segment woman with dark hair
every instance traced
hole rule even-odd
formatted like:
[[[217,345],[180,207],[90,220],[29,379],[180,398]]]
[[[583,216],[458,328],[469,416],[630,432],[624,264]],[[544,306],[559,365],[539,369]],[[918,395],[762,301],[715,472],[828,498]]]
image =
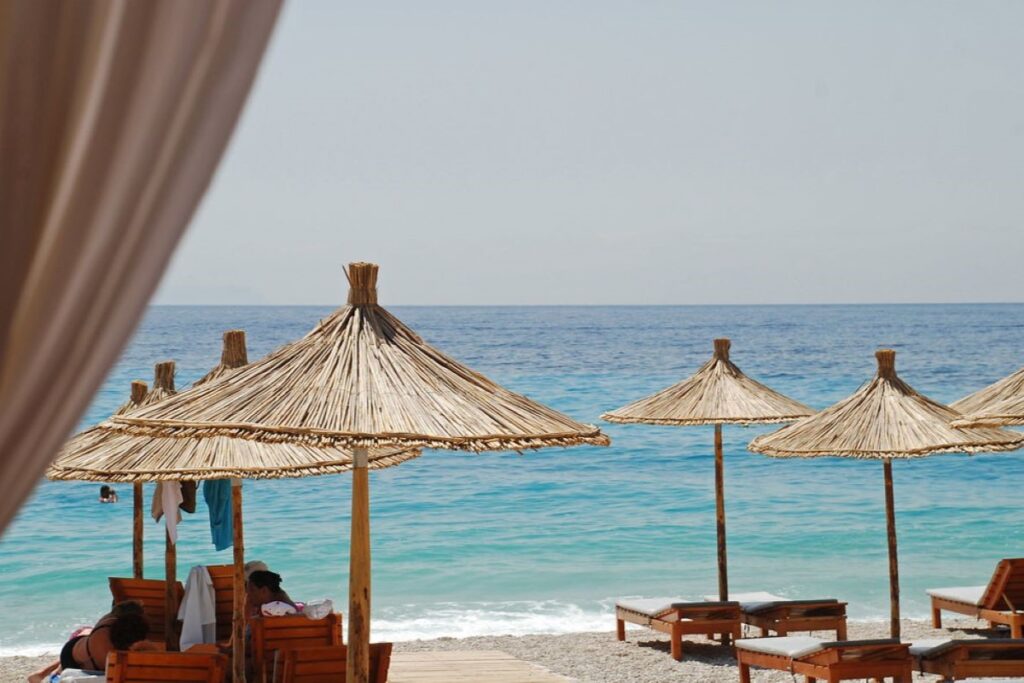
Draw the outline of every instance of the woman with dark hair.
[[[250,615],[254,616],[266,614],[275,615],[286,613],[295,613],[299,611],[298,607],[281,587],[282,578],[279,574],[269,571],[258,570],[251,573],[246,583],[246,596]]]
[[[103,617],[92,627],[83,628],[74,632],[61,651],[59,660],[28,677],[29,683],[39,683],[55,672],[71,668],[95,671],[105,671],[107,654],[112,651],[132,649],[139,641],[144,641],[148,633],[148,625],[143,615],[142,607],[138,602],[127,601],[115,605],[112,611]]]

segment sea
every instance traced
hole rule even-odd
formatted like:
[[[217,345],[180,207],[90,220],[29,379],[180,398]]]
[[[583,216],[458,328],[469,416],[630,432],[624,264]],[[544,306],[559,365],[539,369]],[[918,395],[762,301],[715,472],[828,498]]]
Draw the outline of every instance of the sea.
[[[612,630],[615,598],[628,596],[700,598],[717,590],[712,428],[601,424],[613,446],[479,454],[434,450],[399,466],[371,474],[373,639],[379,640]],[[931,398],[949,403],[1018,369],[1024,362],[1024,305],[846,305],[842,306],[396,307],[390,309],[433,346],[509,388],[594,425],[601,414],[687,377],[710,357],[713,337],[732,338],[732,358],[748,375],[815,408],[823,408],[855,391],[874,374],[876,348],[895,348],[900,377]],[[886,619],[889,599],[882,463],[834,458],[773,459],[746,451],[749,440],[776,427],[726,426],[724,430],[729,570],[732,591],[768,591],[792,598],[836,597],[848,601],[852,619]],[[42,482],[0,539],[0,655],[54,652],[75,625],[91,623],[110,607],[107,576],[131,576],[132,487],[118,484],[119,504],[98,504],[98,483]],[[949,454],[894,462],[903,615],[926,617],[926,587],[984,584],[999,558],[1022,556],[1024,452],[970,455]],[[294,600],[331,599],[346,612],[350,478],[336,475],[245,483],[246,554],[270,564]],[[154,362],[176,360],[178,389],[186,387],[218,362],[223,330],[246,329],[251,360],[307,333],[332,307],[262,307],[162,306],[151,308],[80,422],[80,430],[101,421],[126,400],[132,379],[151,380]],[[200,496],[199,508],[179,525],[178,575],[184,578],[192,565],[230,563],[231,550],[216,552],[211,542],[207,511]],[[147,518],[145,533],[145,575],[163,577],[163,527]]]

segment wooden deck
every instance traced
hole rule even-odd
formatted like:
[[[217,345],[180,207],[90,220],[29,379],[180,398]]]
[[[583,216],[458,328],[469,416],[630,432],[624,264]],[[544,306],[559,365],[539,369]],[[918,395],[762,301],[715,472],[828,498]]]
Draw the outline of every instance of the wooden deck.
[[[472,651],[395,652],[392,657],[388,678],[389,683],[565,683],[571,679],[551,672],[538,665],[517,659],[503,652],[490,650]]]

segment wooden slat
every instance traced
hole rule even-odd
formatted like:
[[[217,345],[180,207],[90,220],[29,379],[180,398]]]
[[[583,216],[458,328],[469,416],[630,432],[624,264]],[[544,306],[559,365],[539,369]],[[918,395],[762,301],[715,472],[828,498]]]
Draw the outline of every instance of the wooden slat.
[[[233,584],[233,577],[234,569],[233,565],[207,565],[207,569],[210,575],[214,590],[215,597],[216,641],[226,641],[230,639],[232,634],[233,606],[234,591]]]
[[[159,683],[165,681],[179,683],[223,683],[226,666],[226,657],[218,654],[167,653],[157,652],[132,652],[116,651],[109,654],[106,663],[107,679],[108,683]]]

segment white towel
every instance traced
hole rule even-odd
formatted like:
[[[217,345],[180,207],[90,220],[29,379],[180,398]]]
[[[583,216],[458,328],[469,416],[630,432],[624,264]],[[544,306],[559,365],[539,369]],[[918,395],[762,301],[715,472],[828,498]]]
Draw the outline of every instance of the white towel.
[[[177,536],[176,526],[182,520],[179,506],[183,501],[180,482],[158,482],[153,498],[151,513],[154,520],[159,521],[161,516],[165,517],[166,528],[172,544],[176,544]],[[164,511],[168,509],[174,509],[175,515],[164,515]]]
[[[180,640],[180,650],[184,651],[197,643],[216,643],[216,621],[215,592],[211,578],[205,566],[197,565],[191,569],[186,583],[184,597],[177,615],[183,622]]]

